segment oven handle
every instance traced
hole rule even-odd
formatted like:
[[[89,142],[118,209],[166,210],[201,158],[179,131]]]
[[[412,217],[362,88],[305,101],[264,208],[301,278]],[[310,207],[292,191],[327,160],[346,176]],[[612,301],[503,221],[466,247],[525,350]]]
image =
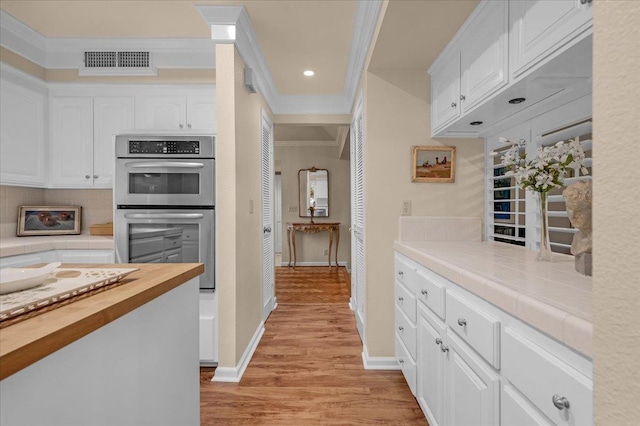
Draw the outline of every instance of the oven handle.
[[[154,213],[150,214],[146,213],[125,213],[124,217],[130,219],[202,219],[205,215],[201,213]]]
[[[206,164],[195,162],[130,162],[125,164],[125,166],[131,168],[204,168]]]

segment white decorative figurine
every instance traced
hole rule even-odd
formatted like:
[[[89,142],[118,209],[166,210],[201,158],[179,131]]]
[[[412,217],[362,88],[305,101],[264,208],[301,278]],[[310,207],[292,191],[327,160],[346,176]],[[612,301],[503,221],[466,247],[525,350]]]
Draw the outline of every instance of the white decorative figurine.
[[[579,181],[567,187],[563,192],[565,200],[568,216],[573,226],[578,229],[577,233],[574,235],[571,248],[571,252],[575,257],[575,261],[576,271],[586,275],[592,276],[592,182],[590,181]]]

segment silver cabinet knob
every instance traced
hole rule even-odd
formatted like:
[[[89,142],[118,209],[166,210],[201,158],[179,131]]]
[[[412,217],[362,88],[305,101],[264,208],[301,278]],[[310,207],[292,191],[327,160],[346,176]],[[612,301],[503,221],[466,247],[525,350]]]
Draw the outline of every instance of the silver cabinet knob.
[[[569,400],[565,397],[559,396],[561,395],[554,394],[552,398],[552,401],[555,407],[559,410],[569,409],[570,405]]]
[[[428,294],[428,291],[426,289],[422,289],[421,292],[421,294],[426,295]]]
[[[191,124],[187,124],[187,126],[190,130],[192,127],[192,125]]]
[[[466,99],[465,95],[460,95],[460,101],[465,101]]]
[[[400,359],[398,360],[400,364],[404,364],[405,361],[402,359]]]
[[[93,175],[94,180],[95,179],[98,179],[98,175]]]
[[[404,327],[400,326],[398,328],[399,331],[403,331],[404,329]]]
[[[181,129],[185,127],[184,126],[183,124],[179,124],[179,128]]]
[[[398,275],[402,277],[404,273],[402,272],[404,271],[400,271],[399,270]]]
[[[441,338],[437,338],[436,337],[435,342],[437,345],[441,345],[442,344],[442,340]]]
[[[454,109],[457,105],[457,103],[453,102],[451,104],[452,109],[453,107]]]
[[[459,318],[457,322],[459,326],[466,326],[467,324],[467,323],[466,319],[462,318]]]
[[[85,179],[89,179],[92,177],[89,175],[85,175]]]
[[[404,299],[403,297],[398,297],[398,301],[402,302]]]
[[[449,350],[448,346],[442,345],[441,346],[441,351],[444,352],[448,352]]]

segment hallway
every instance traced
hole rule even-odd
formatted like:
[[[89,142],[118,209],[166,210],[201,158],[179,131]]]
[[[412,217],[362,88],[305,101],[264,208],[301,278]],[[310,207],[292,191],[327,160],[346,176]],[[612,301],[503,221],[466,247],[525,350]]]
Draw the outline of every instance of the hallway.
[[[201,369],[201,425],[240,425],[257,424],[280,425],[368,425],[375,424],[410,425],[424,425],[428,424],[399,371],[364,370],[362,366],[362,344],[357,334],[354,316],[348,305],[350,290],[349,277],[344,268],[310,267],[287,268],[276,267],[276,291],[278,306],[268,319],[262,339],[240,383],[215,383],[210,381],[214,368]]]

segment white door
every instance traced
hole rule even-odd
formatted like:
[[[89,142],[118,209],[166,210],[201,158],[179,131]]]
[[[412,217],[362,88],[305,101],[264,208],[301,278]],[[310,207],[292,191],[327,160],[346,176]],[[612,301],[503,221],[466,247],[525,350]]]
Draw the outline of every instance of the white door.
[[[460,115],[460,54],[459,50],[455,50],[443,58],[439,69],[433,72],[431,77],[432,85],[432,128],[436,129],[452,121]]]
[[[186,127],[189,129],[198,129],[216,132],[216,100],[215,96],[187,96],[187,120]]]
[[[275,223],[275,253],[282,253],[282,212],[281,183],[281,175],[276,173],[275,178],[275,195],[274,199]]]
[[[262,225],[263,235],[262,252],[263,258],[262,262],[263,266],[263,319],[265,322],[275,305],[275,276],[274,266],[275,268],[273,229],[273,175],[273,125],[263,109],[262,114],[262,130],[261,134],[262,158],[261,174],[262,178]]]
[[[351,281],[352,285],[351,291],[352,297],[351,307],[355,312],[357,328],[362,341],[364,342],[365,294],[365,276],[364,227],[364,125],[363,99],[361,95],[359,100],[351,127],[351,217],[352,273]]]
[[[428,420],[430,426],[443,426],[444,402],[444,396],[443,392],[444,380],[445,356],[441,349],[443,342],[445,325],[428,312],[420,307],[417,326],[418,350],[418,356],[417,399]]]
[[[114,147],[115,135],[134,128],[134,97],[96,97],[94,100],[94,138],[93,181],[94,187],[113,188],[113,180],[115,165],[115,151]]]
[[[77,187],[91,187],[93,183],[93,101],[91,97],[53,97],[51,101],[51,129],[52,141],[50,150],[51,172],[51,186],[72,188]]]
[[[451,332],[447,330],[446,342],[448,350],[446,354],[447,360],[445,387],[445,424],[453,426],[467,426],[471,425],[486,426],[496,426],[500,425],[499,400],[499,378],[487,364],[483,361],[464,343]]]
[[[141,96],[136,103],[136,128],[143,129],[153,129],[178,130],[186,128],[186,97],[182,96]]]

